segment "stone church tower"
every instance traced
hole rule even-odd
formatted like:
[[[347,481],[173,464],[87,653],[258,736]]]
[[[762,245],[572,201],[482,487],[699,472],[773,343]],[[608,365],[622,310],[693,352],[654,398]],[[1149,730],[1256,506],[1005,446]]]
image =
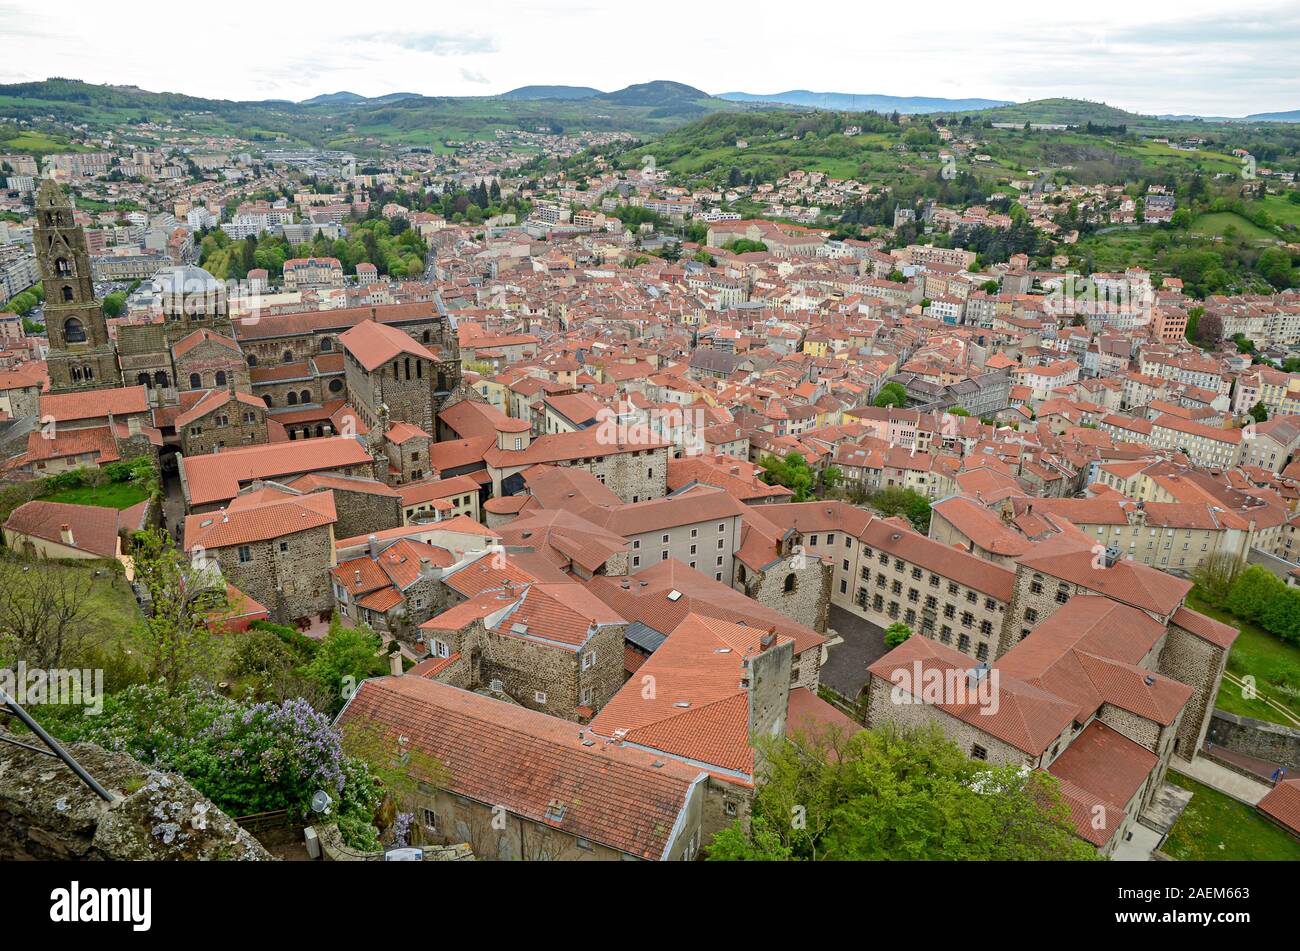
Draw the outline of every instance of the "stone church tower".
[[[90,261],[83,229],[75,223],[71,201],[56,182],[47,178],[41,184],[36,201],[36,223],[34,245],[41,271],[45,296],[44,314],[50,346],[48,361],[51,394],[118,387],[122,386],[115,352],[100,305],[95,299]]]

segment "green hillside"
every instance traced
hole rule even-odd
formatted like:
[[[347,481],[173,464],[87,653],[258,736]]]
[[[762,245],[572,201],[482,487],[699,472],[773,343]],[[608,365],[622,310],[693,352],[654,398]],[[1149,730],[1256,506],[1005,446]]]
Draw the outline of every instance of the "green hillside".
[[[754,107],[713,98],[688,86],[661,81],[639,85],[584,100],[406,96],[368,99],[348,94],[329,94],[303,103],[215,100],[170,93],[155,93],[132,87],[99,86],[65,78],[0,86],[0,116],[40,123],[50,116],[57,122],[85,123],[95,132],[112,132],[129,140],[146,137],[136,126],[146,121],[198,132],[239,136],[260,143],[306,144],[363,151],[382,145],[438,147],[447,140],[491,138],[497,129],[623,131],[649,137],[713,111],[740,111]]]
[[[1048,124],[1085,125],[1089,122],[1102,125],[1118,125],[1138,123],[1149,120],[1149,118],[1104,104],[1085,100],[1062,98],[1049,98],[976,111],[976,116],[996,122],[1026,122]]]

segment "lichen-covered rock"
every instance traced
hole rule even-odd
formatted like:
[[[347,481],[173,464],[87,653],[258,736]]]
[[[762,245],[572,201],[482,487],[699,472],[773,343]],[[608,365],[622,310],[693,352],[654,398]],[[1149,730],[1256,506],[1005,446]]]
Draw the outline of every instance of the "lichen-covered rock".
[[[77,743],[67,751],[116,799],[111,804],[102,800],[60,761],[8,743],[0,743],[0,859],[213,860],[271,860],[263,846],[180,776],[147,768],[126,754],[107,751],[91,743]],[[27,735],[13,738],[37,747],[40,742]]]

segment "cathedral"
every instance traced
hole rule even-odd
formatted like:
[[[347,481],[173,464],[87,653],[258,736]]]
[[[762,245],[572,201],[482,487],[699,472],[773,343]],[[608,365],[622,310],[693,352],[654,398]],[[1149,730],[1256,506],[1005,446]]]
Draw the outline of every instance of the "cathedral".
[[[234,338],[223,285],[201,268],[187,266],[164,270],[153,280],[161,293],[162,323],[121,324],[113,342],[99,302],[95,299],[90,261],[83,229],[75,223],[72,203],[56,181],[43,180],[37,199],[37,225],[33,239],[39,255],[46,300],[46,320],[50,346],[49,360],[50,392],[55,394],[136,385],[148,388],[151,406],[177,405],[181,392],[235,383],[237,388],[249,393],[246,363]]]
[[[41,270],[45,295],[45,318],[50,348],[48,359],[50,392],[54,394],[121,386],[122,382],[115,352],[99,302],[95,299],[90,258],[82,228],[75,223],[72,205],[57,183],[48,179],[42,182],[36,201],[37,226],[33,237]]]
[[[112,336],[94,290],[85,234],[75,221],[72,202],[55,181],[44,180],[38,194],[35,239],[45,289],[51,397],[120,387],[130,389],[152,417],[154,440],[159,452],[189,455],[264,443],[345,434],[365,436],[377,459],[387,458],[376,474],[387,482],[418,480],[426,470],[418,458],[436,438],[437,413],[458,400],[482,398],[462,383],[455,323],[438,302],[297,312],[232,322],[225,284],[197,266],[163,269],[152,281],[160,302],[161,318],[146,322],[119,321]]]

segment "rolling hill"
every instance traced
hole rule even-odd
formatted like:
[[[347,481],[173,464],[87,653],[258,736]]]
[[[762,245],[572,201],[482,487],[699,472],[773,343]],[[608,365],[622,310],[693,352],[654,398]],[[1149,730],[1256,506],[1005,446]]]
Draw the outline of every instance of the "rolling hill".
[[[1245,117],[1247,121],[1278,122],[1300,122],[1300,110],[1292,110],[1290,111],[1253,114]]]
[[[788,90],[783,92],[768,94],[754,94],[743,92],[730,92],[718,94],[718,98],[740,102],[763,102],[844,111],[875,111],[889,113],[896,111],[903,114],[921,114],[946,111],[968,111],[1012,105],[1009,101],[977,98],[952,99],[925,97],[903,97],[873,94],[855,94],[832,92],[816,92],[805,90]]]
[[[219,100],[126,87],[96,85],[69,79],[51,79],[40,82],[0,85],[0,116],[38,121],[51,116],[57,121],[84,124],[92,129],[142,141],[148,137],[136,128],[142,123],[163,122],[200,133],[233,135],[264,143],[293,144],[375,151],[376,142],[392,145],[443,148],[448,140],[490,138],[497,129],[540,128],[627,132],[652,136],[714,111],[759,108],[712,98],[692,86],[660,80],[582,98],[471,97],[428,97],[401,92],[371,99],[349,92],[327,94],[304,102]]]
[[[500,98],[511,100],[534,100],[553,99],[570,100],[585,99],[603,95],[602,91],[592,87],[559,85],[528,85],[513,89],[505,93],[501,94]]]
[[[1132,124],[1144,121],[1155,121],[1153,117],[1144,116],[1104,104],[1087,100],[1064,98],[1050,98],[1020,103],[1015,103],[993,108],[977,110],[980,117],[996,122],[1025,122],[1051,124],[1083,125],[1089,122],[1106,125]]]

